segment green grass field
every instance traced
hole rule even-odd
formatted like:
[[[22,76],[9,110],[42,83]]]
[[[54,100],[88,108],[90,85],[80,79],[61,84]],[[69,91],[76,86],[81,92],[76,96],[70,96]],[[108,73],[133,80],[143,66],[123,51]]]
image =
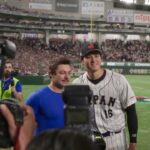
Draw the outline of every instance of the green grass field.
[[[145,96],[150,98],[150,75],[130,75],[126,76],[132,87],[137,97],[138,96]]]
[[[139,102],[136,104],[137,110],[138,120],[139,124],[138,131],[138,150],[150,150],[150,141],[149,143],[150,135],[150,102]],[[137,97],[138,96],[144,96],[150,98],[150,76],[138,75],[134,75],[130,76],[127,76],[127,78],[131,85]]]
[[[130,83],[134,91],[136,96],[145,96],[150,98],[150,76],[148,75],[127,75],[126,77]],[[25,100],[30,94],[30,93],[43,86],[44,85],[24,85],[23,88]]]
[[[150,141],[149,143],[150,135],[150,102],[138,102],[136,105],[137,109],[138,119],[139,124],[138,135],[138,146],[137,150],[150,150]],[[134,91],[136,96],[142,96],[149,97],[150,99],[150,76],[140,75],[130,75],[126,76],[132,87]],[[24,85],[23,88],[25,98],[27,98],[30,94],[32,92],[37,89],[41,87],[42,85],[37,86],[33,85],[28,86]]]
[[[138,143],[137,150],[150,150],[150,141],[149,143],[150,135],[150,102],[137,102],[136,106],[137,108],[138,120],[139,124],[138,135]],[[150,76],[138,75],[132,75],[130,76],[126,76],[132,87],[137,97],[138,96],[145,96],[150,98]],[[24,85],[23,87],[23,91],[25,99],[34,91],[39,88],[43,86],[44,85]]]

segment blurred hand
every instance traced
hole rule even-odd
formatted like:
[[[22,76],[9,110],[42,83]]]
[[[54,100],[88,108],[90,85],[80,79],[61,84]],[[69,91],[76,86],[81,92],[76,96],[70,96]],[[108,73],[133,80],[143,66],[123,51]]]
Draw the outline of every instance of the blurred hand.
[[[11,82],[11,86],[12,86],[16,85],[14,84],[14,80],[12,78]]]
[[[128,150],[136,150],[136,143],[130,143],[129,146]]]
[[[25,149],[27,145],[30,141],[32,139],[34,130],[35,130],[36,124],[34,114],[31,107],[26,105],[22,105],[21,107],[24,111],[24,122],[20,129],[20,131],[18,137],[18,141],[17,141],[19,146],[19,150],[25,150]],[[14,117],[13,116],[9,110],[6,105],[2,104],[0,106],[0,110],[3,115],[7,121],[8,123],[9,130],[10,136],[13,142],[14,141],[15,143],[17,131],[17,127],[15,123]]]

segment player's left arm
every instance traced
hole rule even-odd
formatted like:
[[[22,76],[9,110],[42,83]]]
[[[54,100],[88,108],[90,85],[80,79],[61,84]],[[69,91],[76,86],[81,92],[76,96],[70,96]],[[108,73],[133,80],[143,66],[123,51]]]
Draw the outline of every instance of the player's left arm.
[[[124,76],[121,76],[120,80],[120,84],[119,88],[120,92],[120,98],[121,104],[123,108],[126,112],[127,116],[127,122],[129,134],[130,140],[129,149],[127,150],[136,150],[137,135],[138,127],[138,121],[137,117],[135,104],[137,100],[136,99],[134,92],[131,86],[127,80]]]
[[[12,90],[12,92],[15,98],[21,102],[23,100],[22,87],[21,83],[19,80],[16,84],[16,86],[14,85],[11,86]]]
[[[136,110],[135,104],[131,104],[133,105],[127,107],[126,109],[127,119],[127,123],[129,132],[129,136],[130,140],[129,149],[127,150],[136,150],[137,136],[138,126],[138,122]]]

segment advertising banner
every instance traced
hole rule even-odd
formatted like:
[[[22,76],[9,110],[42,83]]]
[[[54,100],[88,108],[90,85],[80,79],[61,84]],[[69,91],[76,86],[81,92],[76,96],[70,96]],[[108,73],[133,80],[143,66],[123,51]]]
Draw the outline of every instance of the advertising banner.
[[[139,14],[134,14],[134,22],[135,24],[139,24],[150,25],[150,14],[149,14],[137,13]]]
[[[55,3],[55,9],[56,11],[67,12],[77,13],[79,10],[79,0],[63,0],[65,1],[60,0],[56,0]]]
[[[108,66],[119,66],[122,67],[120,66],[128,67],[126,66],[131,67],[146,67],[150,69],[150,63],[141,63],[127,62],[105,62],[105,65]]]
[[[107,19],[107,22],[122,23],[133,23],[133,11],[132,10],[120,9],[110,9],[108,10],[107,11],[107,17],[106,15]]]
[[[89,1],[83,0],[82,2],[81,11],[82,15],[87,15],[92,16],[90,15],[95,16],[104,16],[104,2],[94,1]]]
[[[38,9],[41,10],[39,9],[44,10],[52,10],[52,4],[46,3],[29,3],[29,9]]]

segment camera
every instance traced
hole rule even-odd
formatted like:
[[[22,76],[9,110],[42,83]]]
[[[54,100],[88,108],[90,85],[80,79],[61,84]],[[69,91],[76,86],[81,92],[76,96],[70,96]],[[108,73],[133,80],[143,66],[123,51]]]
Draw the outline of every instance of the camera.
[[[79,129],[83,131],[83,133],[89,134],[90,130],[90,111],[89,109],[92,97],[92,92],[89,87],[90,86],[83,85],[77,86],[79,85],[70,85],[66,86],[64,91],[63,93],[63,97],[65,105],[65,126],[68,128]]]
[[[96,134],[91,131],[92,122],[91,119],[93,117],[92,115],[92,111],[94,111],[93,105],[92,104],[92,100],[93,94],[89,86],[87,85],[69,85],[65,87],[63,94],[63,98],[65,105],[65,127],[74,130],[78,130],[90,137],[95,143],[98,149],[101,150],[105,150],[105,143],[100,133]]]
[[[3,72],[6,58],[10,58],[11,59],[15,58],[16,50],[16,45],[12,42],[8,40],[3,41],[5,42],[0,42],[0,80],[3,76]]]
[[[9,109],[10,110],[14,117],[15,121],[16,124],[21,125],[23,124],[23,111],[19,105],[17,101],[18,100],[12,99],[5,99],[1,101],[0,100],[0,105],[3,104],[5,104]],[[7,148],[13,146],[14,143],[12,141],[9,134],[8,125],[7,121],[5,119],[1,113],[0,114],[0,147],[3,148]]]

